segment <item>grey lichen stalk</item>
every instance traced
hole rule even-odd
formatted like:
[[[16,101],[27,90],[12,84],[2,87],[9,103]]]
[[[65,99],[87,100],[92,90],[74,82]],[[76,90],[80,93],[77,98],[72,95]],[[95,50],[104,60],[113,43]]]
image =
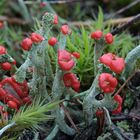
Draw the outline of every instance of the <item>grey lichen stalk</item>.
[[[52,91],[52,95],[54,100],[60,100],[62,95],[64,92],[65,88],[63,83],[62,80],[63,73],[62,70],[61,71],[58,67],[57,69],[53,85]],[[69,127],[66,123],[64,119],[64,113],[63,111],[60,107],[58,108],[54,111],[54,115],[56,116],[56,124],[58,124],[58,125],[60,129],[60,130],[69,135],[73,135],[75,132],[75,130]]]
[[[23,63],[16,73],[16,79],[18,82],[22,82],[25,80],[26,76],[26,72],[29,67],[31,67],[33,71],[31,82],[29,83],[30,89],[30,93],[33,95],[38,95],[39,92],[42,96],[40,97],[48,97],[46,98],[50,101],[51,98],[49,96],[46,88],[47,82],[53,81],[53,74],[50,62],[50,60],[49,56],[47,52],[47,39],[46,37],[48,36],[50,29],[50,23],[49,25],[47,19],[46,21],[47,16],[43,16],[42,27],[37,33],[39,33],[46,39],[39,44],[36,44],[32,46],[32,48],[29,52],[26,60],[25,63]],[[53,17],[52,16],[51,19],[51,23],[53,19]]]
[[[52,90],[52,95],[54,100],[60,100],[63,93],[64,93],[65,89],[65,87],[62,80],[63,72],[58,66],[56,66],[57,68],[56,67],[56,72],[53,85]],[[64,113],[63,111],[60,107],[54,111],[54,113],[56,117],[56,124],[58,124],[58,125],[60,129],[60,130],[69,135],[73,135],[75,134],[75,130],[68,126],[65,121],[64,118]],[[61,35],[62,37],[59,43],[60,49],[65,49],[66,43],[66,36],[62,35]]]
[[[94,79],[90,88],[86,91],[85,90],[86,95],[84,96],[83,103],[83,111],[85,118],[86,124],[89,125],[92,123],[93,119],[94,116],[95,118],[95,110],[96,112],[97,108],[101,108],[106,107],[109,109],[113,109],[113,103],[114,105],[111,95],[107,94],[109,95],[104,95],[104,98],[101,100],[97,100],[96,97],[101,91],[98,85],[98,78],[99,76],[102,72],[102,65],[100,66],[98,62],[99,59],[103,52],[104,48],[104,42],[101,38],[100,42],[97,41],[94,47],[94,74],[96,75]],[[112,107],[110,107],[110,104],[112,104]]]
[[[42,28],[36,32],[43,36],[45,39],[45,40],[38,44],[34,44],[28,54],[26,61],[21,66],[18,70],[15,75],[15,77],[18,82],[22,82],[25,80],[26,76],[26,72],[28,68],[32,68],[33,72],[32,74],[32,78],[29,83],[30,90],[30,94],[33,95],[40,95],[43,99],[44,97],[48,100],[47,101],[61,100],[62,94],[64,93],[65,87],[62,80],[63,72],[58,66],[56,66],[56,70],[55,77],[52,70],[51,61],[48,52],[48,46],[47,44],[48,40],[48,36],[53,25],[54,15],[49,13],[46,13],[43,17],[42,24]],[[60,108],[62,107],[58,107],[54,112],[53,110],[53,116],[55,116],[55,120],[56,124],[60,130],[69,135],[73,135],[75,132],[75,130],[68,126],[65,121],[64,116],[64,111]],[[59,47],[54,51],[57,52],[58,48],[63,49],[65,49],[66,43],[66,36],[65,36],[61,34],[61,37],[57,47]],[[51,84],[49,83],[53,83],[52,90],[52,91],[49,95],[46,86],[49,85]]]
[[[139,45],[136,47],[128,53],[125,59],[125,62],[126,64],[124,72],[122,73],[122,77],[126,79],[131,75],[134,69],[135,64],[138,58],[139,60],[140,56],[140,45]]]

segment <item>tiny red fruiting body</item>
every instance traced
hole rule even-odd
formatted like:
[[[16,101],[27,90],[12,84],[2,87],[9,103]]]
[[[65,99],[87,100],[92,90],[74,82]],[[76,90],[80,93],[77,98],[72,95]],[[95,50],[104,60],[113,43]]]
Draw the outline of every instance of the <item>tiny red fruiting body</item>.
[[[118,103],[117,108],[115,108],[112,112],[112,114],[119,114],[121,112],[122,108],[122,103],[123,101],[121,96],[120,95],[116,95],[115,94],[114,99],[117,103],[117,105]]]
[[[75,75],[72,73],[67,73],[63,75],[63,81],[66,87],[71,87],[72,85],[72,77]]]
[[[53,24],[57,25],[58,23],[58,16],[56,15],[55,14]]]
[[[80,57],[80,54],[77,52],[73,52],[72,55],[73,56],[77,59],[81,58]]]
[[[120,73],[124,70],[125,66],[125,62],[123,58],[118,58],[118,57],[114,60],[112,60],[112,62],[110,66],[110,69],[116,73]]]
[[[119,57],[118,57],[115,55],[111,53],[106,53],[108,54],[105,54],[99,58],[100,63],[102,63],[109,67],[112,71],[119,74],[120,73],[124,70],[125,66],[125,62],[123,58]]]
[[[12,101],[8,101],[7,104],[11,109],[16,109],[17,111],[18,107],[16,103],[17,102]]]
[[[8,62],[4,62],[6,63],[2,63],[1,66],[2,69],[7,71],[11,70],[12,67],[10,63]]]
[[[39,34],[35,33],[33,33],[32,32],[31,37],[32,42],[37,43],[39,43],[43,41],[44,39],[45,41],[44,37]]]
[[[62,24],[61,29],[62,34],[66,35],[70,33],[70,30],[68,25],[63,25]]]
[[[114,99],[118,104],[118,105],[122,105],[122,97],[120,95],[116,95],[115,94]]]
[[[80,88],[80,82],[76,77],[73,81],[72,86],[73,89],[77,92],[79,92]]]
[[[117,85],[118,81],[117,83],[117,79],[110,74],[108,73],[104,73],[100,74],[100,75],[98,79],[99,83],[99,87],[103,90],[104,93],[112,93],[115,89]]]
[[[111,53],[107,53],[103,55],[99,58],[100,63],[102,63],[107,66],[110,67],[112,61],[115,57],[115,55]]]
[[[5,47],[1,46],[0,47],[0,55],[8,53],[7,52],[7,51]]]
[[[24,50],[29,51],[31,49],[33,41],[32,43],[32,40],[29,38],[25,38],[21,43],[21,45]]]
[[[105,112],[101,109],[97,109],[96,113],[96,117],[99,117],[103,115],[104,113]]]
[[[80,83],[75,74],[73,73],[67,73],[63,75],[63,81],[66,87],[71,87],[77,92],[79,92],[80,84]]]
[[[122,106],[118,106],[117,108],[112,111],[112,114],[115,114],[113,115],[121,113],[122,109]]]
[[[58,63],[61,69],[65,71],[67,71],[71,70],[74,66],[75,63],[74,60],[71,60],[67,61],[67,59],[65,63],[65,61],[58,61]]]
[[[110,33],[108,33],[104,36],[106,43],[111,44],[113,43],[114,39],[113,40],[113,35]]]
[[[103,35],[102,31],[98,30],[96,31],[91,33],[91,38],[97,40],[99,40],[102,36]]]
[[[71,54],[65,50],[58,50],[58,63],[61,69],[65,71],[67,71],[71,70],[74,66],[75,63],[74,60],[72,60]]]
[[[48,41],[48,44],[51,46],[55,46],[58,41],[57,40],[55,37],[51,37]]]

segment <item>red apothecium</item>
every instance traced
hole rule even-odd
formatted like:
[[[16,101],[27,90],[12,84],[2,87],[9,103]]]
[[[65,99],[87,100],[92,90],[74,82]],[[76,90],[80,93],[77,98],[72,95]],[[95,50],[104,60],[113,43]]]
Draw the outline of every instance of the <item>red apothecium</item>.
[[[117,95],[114,96],[114,100],[119,104],[117,105],[122,105],[122,101],[123,101],[121,96],[117,94]]]
[[[77,59],[81,58],[80,57],[80,54],[77,52],[73,52],[72,55],[73,56]]]
[[[122,109],[122,106],[118,106],[117,108],[112,111],[112,114],[115,114],[113,115],[121,113]]]
[[[113,61],[112,59],[112,62],[110,66],[110,69],[116,73],[120,73],[124,70],[125,66],[125,62],[123,58],[116,57]]]
[[[110,74],[108,73],[104,73],[100,74],[98,81],[99,81],[99,87],[106,93],[110,93],[114,91],[116,87],[118,82],[117,83],[117,79]]]
[[[104,113],[103,109],[97,109],[96,112],[96,117],[99,117],[103,115]]]
[[[37,43],[39,43],[43,41],[44,39],[45,41],[44,37],[39,34],[35,33],[33,33],[32,32],[31,37],[32,42]]]
[[[109,67],[112,71],[116,73],[120,73],[124,70],[125,66],[125,62],[123,58],[119,57],[118,57],[115,55],[111,53],[106,53],[108,54],[105,54],[99,58],[100,63],[102,63]]]
[[[10,63],[9,62],[5,62],[1,64],[1,68],[4,70],[8,71],[11,70],[12,67]]]
[[[58,24],[58,16],[56,15],[55,14],[53,24],[56,24],[54,25]]]
[[[31,49],[33,41],[32,43],[32,40],[29,38],[25,38],[21,43],[21,45],[24,50],[29,51]]]
[[[51,37],[48,41],[48,44],[51,46],[55,46],[58,41],[55,37]]]
[[[0,47],[0,55],[8,53],[7,52],[7,51],[5,47],[1,46]]]
[[[61,29],[62,34],[66,35],[70,33],[70,30],[68,25],[63,25],[62,24]]]
[[[65,71],[68,71],[72,69],[75,63],[71,56],[71,53],[70,53],[65,50],[58,50],[58,63],[61,69]]]
[[[102,36],[103,35],[102,31],[98,30],[96,31],[91,33],[91,38],[97,40],[99,40]]]
[[[122,101],[123,101],[121,96],[120,95],[116,95],[115,94],[114,99],[117,103],[118,104],[117,108],[115,108],[112,112],[112,114],[119,114],[121,112],[122,108]]]
[[[65,75],[64,73],[63,80],[66,87],[71,87],[77,92],[79,92],[80,85],[80,81],[79,81],[74,73],[66,73]]]
[[[11,109],[15,109],[18,110],[18,106],[17,106],[16,102],[12,101],[8,101],[7,104]]]
[[[104,36],[106,43],[111,44],[113,43],[114,39],[112,34],[110,33],[108,33]]]
[[[100,63],[102,63],[109,67],[110,67],[111,63],[113,59],[114,56],[115,58],[115,55],[111,53],[109,53],[102,55],[99,59]]]

